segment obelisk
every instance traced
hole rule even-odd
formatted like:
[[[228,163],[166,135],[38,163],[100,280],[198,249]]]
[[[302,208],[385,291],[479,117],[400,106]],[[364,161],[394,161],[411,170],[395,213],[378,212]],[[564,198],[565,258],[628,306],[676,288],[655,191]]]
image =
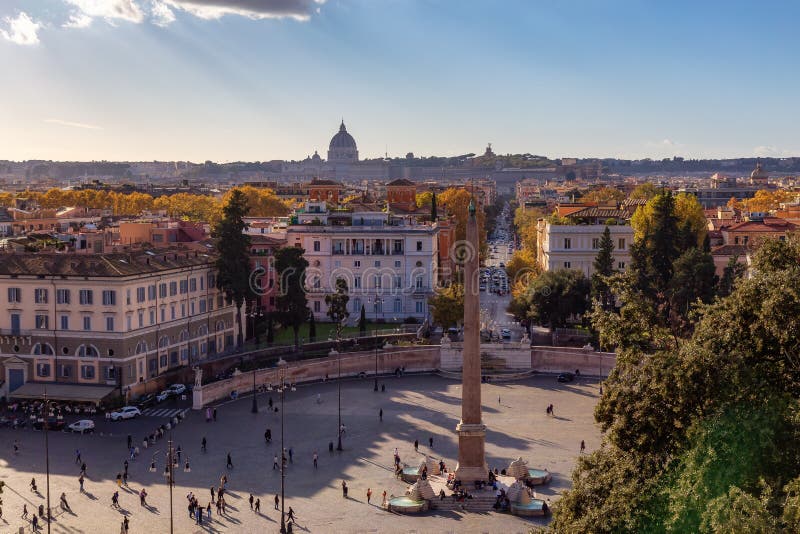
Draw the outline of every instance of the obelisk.
[[[485,460],[485,426],[482,422],[481,409],[481,372],[479,318],[479,246],[478,227],[474,203],[470,201],[466,232],[466,242],[463,252],[464,262],[464,314],[462,384],[462,418],[456,429],[459,436],[458,464],[454,476],[464,484],[471,484],[477,480],[487,480],[488,470]]]

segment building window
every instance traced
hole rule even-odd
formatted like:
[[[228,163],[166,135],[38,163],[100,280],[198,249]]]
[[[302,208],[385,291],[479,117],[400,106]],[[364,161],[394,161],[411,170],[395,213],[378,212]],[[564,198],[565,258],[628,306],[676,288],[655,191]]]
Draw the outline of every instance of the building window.
[[[193,278],[189,279],[189,291],[194,293],[197,289],[197,280],[196,278]]]
[[[199,312],[202,313],[206,313],[206,300],[204,299],[200,299],[199,302]]]
[[[154,325],[156,322],[156,313],[154,309],[150,309],[152,310],[149,310],[149,323],[150,325]]]
[[[107,317],[106,318],[106,331],[113,332],[114,330],[114,317],[110,316],[109,316]]]
[[[353,283],[354,289],[360,289],[361,287],[361,276],[354,276]]]
[[[84,316],[83,319],[83,330],[88,331],[92,330],[91,329],[91,317],[89,316]]]
[[[95,367],[91,365],[81,365],[81,378],[89,380],[95,378]]]
[[[40,377],[49,377],[50,375],[50,364],[46,363],[38,363],[37,366],[37,376]]]
[[[382,300],[378,299],[376,299],[373,304],[375,314],[378,314],[383,312],[382,307]]]
[[[313,251],[318,252],[321,250],[320,241],[315,240],[314,242],[313,240]]]
[[[401,266],[401,262],[402,261],[398,260],[394,262],[395,269],[396,268],[400,268]]]
[[[80,345],[77,351],[77,357],[99,357],[99,353],[95,347],[91,345]]]
[[[564,249],[571,249],[571,238],[564,238]]]
[[[314,301],[313,304],[313,309],[315,313],[319,313],[321,310],[320,301]]]
[[[165,283],[160,283],[158,287],[159,298],[166,298],[167,296],[167,284]]]
[[[79,303],[82,305],[93,305],[93,291],[89,289],[81,289],[79,292]]]
[[[317,276],[313,281],[313,287],[316,289],[320,289],[321,287],[321,281]]]
[[[424,313],[424,308],[423,310],[424,303],[421,301],[416,301],[415,304],[415,313],[420,314]]]
[[[361,308],[362,306],[360,298],[354,298],[353,301],[352,308],[354,313],[360,313]]]
[[[47,304],[48,298],[48,290],[45,288],[36,288],[34,291],[34,299],[36,304]]]
[[[571,262],[567,261],[565,262],[564,263],[564,268],[566,269],[570,269],[571,267]]]
[[[618,269],[622,270],[625,269],[625,262],[620,261],[619,263],[618,261]]]
[[[138,287],[137,290],[137,303],[141,303],[145,301],[145,287]]]
[[[378,289],[382,288],[382,279],[381,275],[375,275],[374,278],[374,288]]]
[[[600,238],[592,238],[592,249],[599,249]]]
[[[415,278],[415,288],[419,290],[423,289],[423,285],[424,279],[423,281],[423,276],[420,275]]]
[[[177,295],[178,287],[177,282],[172,280],[169,284],[169,296],[173,296]]]
[[[54,351],[52,346],[47,343],[41,344],[43,343],[38,343],[34,345],[33,352],[34,355],[54,355]]]
[[[70,304],[70,289],[56,289],[56,300],[57,304]]]
[[[170,308],[170,314],[171,320],[175,320],[176,318],[176,309],[175,304],[172,304]]]
[[[374,267],[378,268],[381,267],[381,262],[378,260],[377,259],[374,263]]]
[[[402,313],[402,303],[401,299],[397,298],[394,301],[393,309],[394,313]]]
[[[102,295],[102,299],[103,305],[110,306],[116,305],[116,291],[110,290],[103,290]]]
[[[105,379],[108,380],[115,380],[116,374],[116,368],[113,366],[107,366],[109,367],[105,367]]]
[[[423,249],[423,242],[421,241],[417,241],[416,244],[416,250],[418,251],[422,251]]]
[[[354,266],[355,268],[359,268],[361,265],[361,261],[359,260],[355,260],[354,262]]]
[[[127,315],[126,318],[126,330],[128,331],[132,330],[132,317],[131,315]]]
[[[67,378],[71,376],[71,366],[70,366],[66,364],[59,364],[57,368],[58,370],[58,376],[63,378]]]
[[[67,315],[61,315],[60,318],[60,326],[62,330],[68,330],[69,328],[69,316]]]
[[[185,280],[180,280],[179,288],[179,292],[180,294],[184,294],[188,293],[188,280],[183,279]]]
[[[626,241],[625,238],[619,238],[618,241],[618,250],[625,250]]]
[[[49,316],[44,314],[37,314],[35,317],[35,323],[36,329],[49,329]]]
[[[395,280],[394,281],[395,283],[394,288],[397,289],[401,289],[402,287],[402,277],[400,276],[395,276]]]
[[[152,301],[156,299],[156,286],[154,283],[153,285],[149,285],[147,288],[148,296],[148,301]]]
[[[126,305],[130,305],[131,303],[131,291],[130,289],[126,289]]]
[[[21,288],[9,287],[8,290],[8,303],[21,303]]]

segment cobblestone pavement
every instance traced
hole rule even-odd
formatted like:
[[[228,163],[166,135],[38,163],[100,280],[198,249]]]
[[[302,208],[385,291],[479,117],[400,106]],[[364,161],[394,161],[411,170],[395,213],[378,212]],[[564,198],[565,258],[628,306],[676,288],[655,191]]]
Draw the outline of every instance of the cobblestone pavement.
[[[286,478],[286,511],[291,505],[297,515],[296,531],[320,533],[381,532],[526,532],[531,525],[544,523],[500,514],[429,513],[422,516],[391,515],[379,507],[382,491],[401,496],[406,486],[392,476],[393,453],[396,446],[403,461],[414,466],[427,453],[455,467],[457,437],[454,431],[460,415],[460,384],[437,376],[408,376],[381,380],[387,391],[375,393],[371,380],[351,380],[342,383],[342,419],[346,427],[343,452],[328,453],[328,442],[334,442],[338,423],[336,383],[301,386],[285,398],[285,444],[293,451]],[[280,472],[273,469],[273,457],[280,450],[280,416],[266,408],[269,394],[259,395],[260,412],[251,414],[251,397],[218,406],[218,421],[207,423],[203,413],[191,411],[173,432],[173,440],[189,458],[191,472],[176,469],[176,485],[173,492],[174,532],[247,533],[279,531],[280,515],[274,509],[274,495],[280,492]],[[51,506],[57,510],[51,531],[59,533],[119,533],[123,515],[128,515],[131,533],[169,533],[169,492],[163,475],[166,438],[145,450],[129,466],[129,487],[120,489],[120,510],[110,507],[117,473],[123,471],[128,433],[139,438],[167,420],[156,416],[104,426],[103,435],[77,435],[49,432]],[[555,475],[551,484],[538,492],[553,502],[567,485],[582,439],[589,451],[600,445],[600,433],[591,416],[598,394],[598,382],[589,380],[559,385],[554,376],[539,376],[519,383],[483,385],[484,421],[488,427],[486,452],[489,466],[501,468],[520,455],[532,466],[547,468]],[[45,502],[45,451],[42,431],[1,429],[0,434],[0,480],[5,481],[0,532],[30,531],[29,523],[21,519],[23,503],[31,513]],[[212,506],[212,521],[199,526],[188,518],[186,495],[192,490],[204,507],[210,500],[209,487],[218,485],[222,474],[228,474],[228,514],[220,518]],[[79,448],[88,470],[84,493],[80,493],[75,452]],[[261,500],[261,514],[251,512],[248,502],[249,492]],[[73,511],[58,511],[59,495],[64,492]],[[141,507],[136,492],[143,488],[148,492],[148,508]],[[341,480],[348,481],[349,499],[342,499]],[[556,417],[547,417],[544,408],[553,402]],[[264,441],[265,428],[272,429],[272,444]],[[234,467],[226,470],[226,454],[230,451]],[[40,494],[29,490],[31,478],[35,478]],[[372,504],[366,504],[366,488],[372,488]],[[200,444],[205,435],[209,451],[201,453]],[[147,468],[154,457],[158,466],[155,474]],[[315,450],[320,456],[317,470],[311,460]],[[18,440],[21,453],[13,455],[13,441]],[[420,440],[419,452],[414,452],[413,440]],[[383,408],[383,422],[377,415]],[[272,392],[273,403],[280,399]]]

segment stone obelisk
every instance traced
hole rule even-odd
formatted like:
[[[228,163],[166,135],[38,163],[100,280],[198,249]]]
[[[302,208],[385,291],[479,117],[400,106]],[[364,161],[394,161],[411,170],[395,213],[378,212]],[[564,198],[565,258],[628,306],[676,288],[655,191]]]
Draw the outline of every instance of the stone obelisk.
[[[485,426],[482,422],[481,407],[481,372],[479,318],[479,247],[478,226],[474,203],[470,201],[466,232],[466,243],[463,251],[464,261],[464,313],[462,385],[462,418],[456,429],[459,436],[459,453],[455,476],[465,484],[488,479],[488,470],[485,460]]]

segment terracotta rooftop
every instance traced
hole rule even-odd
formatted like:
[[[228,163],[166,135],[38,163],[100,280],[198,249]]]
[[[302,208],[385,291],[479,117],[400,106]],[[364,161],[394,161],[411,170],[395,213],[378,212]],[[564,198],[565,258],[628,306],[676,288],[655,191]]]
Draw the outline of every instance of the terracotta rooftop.
[[[311,182],[306,185],[309,186],[333,186],[344,187],[341,183],[331,180],[325,179],[320,179],[314,178]]]
[[[385,185],[389,186],[416,186],[415,182],[411,181],[407,179],[404,179],[400,178],[402,179],[397,179],[390,182]]]
[[[122,277],[153,273],[192,266],[202,266],[214,261],[214,249],[208,249],[208,253],[175,249],[153,251],[138,251],[130,253],[90,254],[24,253],[10,253],[0,254],[0,276],[18,275],[23,276],[27,275],[96,277]]]
[[[724,229],[727,231],[742,231],[753,232],[776,233],[782,233],[795,230],[798,226],[788,221],[780,218],[769,217],[759,221],[746,221],[734,224]]]

